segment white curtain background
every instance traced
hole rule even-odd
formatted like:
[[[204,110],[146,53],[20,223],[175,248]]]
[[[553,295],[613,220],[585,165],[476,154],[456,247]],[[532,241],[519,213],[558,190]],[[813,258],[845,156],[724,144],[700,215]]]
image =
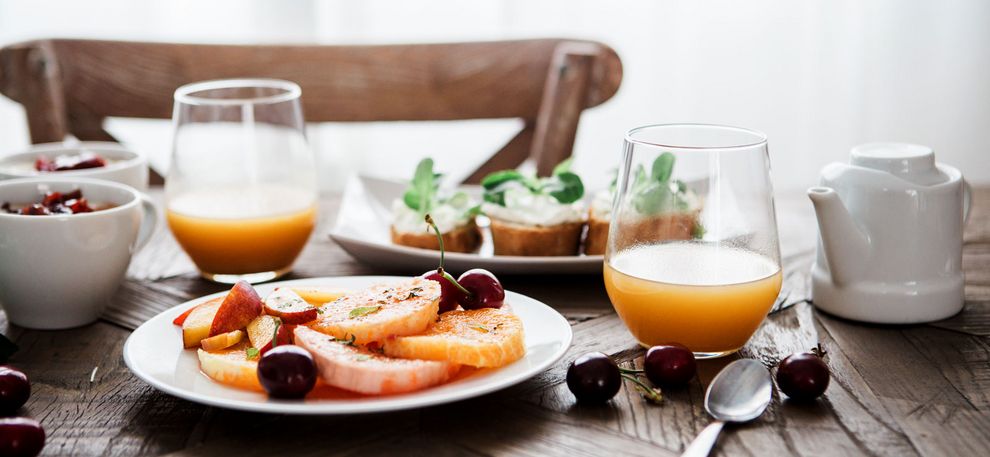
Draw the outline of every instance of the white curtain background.
[[[619,93],[607,104],[584,113],[575,148],[576,166],[592,187],[605,185],[609,178],[603,171],[616,165],[624,131],[646,123],[689,122],[722,123],[754,128],[768,133],[776,191],[793,192],[812,185],[824,163],[845,160],[850,146],[869,141],[906,141],[934,146],[939,160],[959,167],[973,184],[990,184],[990,0],[893,0],[717,1],[485,0],[369,1],[261,0],[99,1],[0,0],[0,45],[36,38],[67,37],[213,43],[319,43],[348,44],[461,41],[548,37],[569,37],[599,40],[617,49],[624,63],[624,79]],[[509,138],[520,124],[513,120],[442,123],[391,123],[312,125],[309,131],[325,190],[339,189],[347,173],[358,172],[405,178],[421,156],[433,155],[445,171],[461,177]],[[108,128],[128,145],[150,156],[157,166],[167,166],[170,137],[169,122],[111,119]],[[18,105],[0,97],[0,155],[23,149],[29,142],[23,113]]]

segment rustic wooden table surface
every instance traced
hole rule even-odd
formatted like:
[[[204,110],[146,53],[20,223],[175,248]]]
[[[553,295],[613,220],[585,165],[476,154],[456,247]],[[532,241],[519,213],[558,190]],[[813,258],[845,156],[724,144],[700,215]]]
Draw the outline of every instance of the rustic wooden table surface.
[[[105,321],[67,331],[32,331],[10,326],[0,313],[0,330],[21,347],[10,362],[30,374],[34,394],[20,413],[40,420],[49,434],[44,455],[188,455],[263,456],[344,454],[457,455],[677,455],[709,421],[703,409],[704,388],[726,361],[701,362],[699,378],[683,389],[666,391],[664,405],[648,405],[628,384],[610,404],[595,407],[576,405],[563,380],[567,364],[582,352],[603,351],[630,365],[640,363],[643,352],[618,320],[597,277],[502,277],[505,286],[553,305],[573,323],[574,343],[567,355],[551,369],[520,385],[483,397],[447,405],[401,412],[340,417],[298,417],[238,412],[202,406],[157,391],[130,374],[122,360],[122,347],[131,327],[157,310],[221,289],[189,272],[187,261],[168,247],[168,232],[161,232],[155,245],[135,257],[131,277],[153,277],[178,269],[186,272],[161,279],[127,279]],[[966,310],[953,318],[928,325],[894,326],[863,325],[824,315],[805,302],[770,316],[739,356],[758,359],[770,367],[790,353],[809,349],[819,340],[827,347],[833,379],[826,395],[814,404],[792,404],[776,395],[765,415],[750,424],[727,427],[713,455],[990,455],[990,189],[979,189],[965,236]],[[330,196],[323,201],[321,227],[297,264],[291,278],[381,273],[355,261],[324,236],[338,201]],[[778,198],[782,243],[785,253],[814,236],[815,227],[802,197]]]

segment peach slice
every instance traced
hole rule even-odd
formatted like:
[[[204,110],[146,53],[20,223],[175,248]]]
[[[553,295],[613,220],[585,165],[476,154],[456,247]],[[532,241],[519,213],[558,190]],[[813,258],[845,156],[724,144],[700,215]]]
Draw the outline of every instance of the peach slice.
[[[316,286],[304,286],[300,287],[288,287],[305,301],[314,306],[320,306],[326,303],[334,301],[350,293],[352,291],[345,289]]]
[[[261,299],[253,287],[245,281],[240,281],[233,286],[223,301],[216,313],[208,336],[213,336],[244,328],[253,320],[262,313],[263,304]]]
[[[264,392],[257,376],[257,359],[248,359],[246,351],[247,344],[243,342],[228,349],[215,352],[209,352],[202,349],[198,349],[198,357],[201,371],[212,379],[223,384],[239,388]]]
[[[230,332],[221,334],[206,338],[201,341],[201,348],[207,351],[218,351],[232,346],[238,343],[243,339],[244,333],[242,330],[237,330]]]
[[[247,333],[251,346],[259,350],[259,354],[263,354],[273,347],[272,341],[276,331],[276,327],[278,327],[278,345],[292,344],[291,336],[294,325],[284,324],[280,324],[278,318],[267,315],[262,315],[251,321],[247,326]]]
[[[185,348],[191,348],[199,346],[201,341],[210,336],[210,331],[216,314],[224,299],[221,297],[203,303],[193,308],[182,324],[182,329],[183,343]]]
[[[316,319],[318,312],[316,308],[301,298],[296,292],[289,288],[283,287],[277,289],[265,298],[264,305],[264,312],[266,314],[280,318],[284,324],[302,324]]]

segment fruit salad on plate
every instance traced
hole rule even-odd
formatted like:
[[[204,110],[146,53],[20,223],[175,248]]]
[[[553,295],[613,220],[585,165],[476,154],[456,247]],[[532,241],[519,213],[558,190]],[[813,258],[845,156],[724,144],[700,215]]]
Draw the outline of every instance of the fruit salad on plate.
[[[441,384],[477,369],[498,368],[525,356],[523,321],[504,305],[505,292],[497,278],[486,270],[472,269],[456,279],[443,269],[442,253],[440,267],[415,278],[353,291],[313,287],[279,287],[263,298],[246,282],[237,283],[225,296],[198,304],[177,317],[172,323],[181,327],[184,348],[197,351],[201,372],[215,381],[235,388],[263,391],[276,398],[302,398],[321,385],[365,395],[383,395],[413,392]],[[425,220],[437,231],[441,254],[443,241],[428,215]]]

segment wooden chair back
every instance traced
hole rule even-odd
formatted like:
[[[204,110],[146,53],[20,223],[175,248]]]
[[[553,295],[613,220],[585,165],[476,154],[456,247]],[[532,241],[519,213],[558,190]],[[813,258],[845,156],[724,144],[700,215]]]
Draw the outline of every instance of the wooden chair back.
[[[181,85],[200,80],[247,77],[290,79],[303,88],[303,109],[308,122],[402,121],[521,118],[524,128],[466,180],[473,183],[492,170],[516,167],[529,157],[535,161],[538,174],[547,175],[556,163],[570,156],[581,111],[607,101],[620,86],[622,71],[619,57],[610,47],[596,42],[554,39],[464,43],[354,46],[296,45],[211,45],[51,39],[22,43],[0,48],[0,92],[25,106],[32,143],[62,141],[68,133],[82,140],[115,141],[102,127],[105,117],[168,118],[172,116],[173,92]]]

